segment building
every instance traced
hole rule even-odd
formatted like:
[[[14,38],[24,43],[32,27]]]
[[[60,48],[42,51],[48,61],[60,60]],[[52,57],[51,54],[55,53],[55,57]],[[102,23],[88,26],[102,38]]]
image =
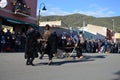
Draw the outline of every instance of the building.
[[[83,30],[84,36],[85,38],[92,39],[101,39],[101,40],[106,38],[110,40],[112,39],[112,31],[105,27],[95,25],[89,24],[87,24],[87,26],[81,28],[82,32]]]
[[[0,29],[5,28],[7,25],[7,27],[11,27],[13,30],[14,31],[19,32],[17,31],[22,32],[23,32],[27,30],[28,26],[36,26],[36,14],[37,0],[1,0],[0,3]]]
[[[115,33],[114,38],[115,42],[120,42],[120,33]]]
[[[67,24],[65,24],[62,20],[58,20],[56,21],[44,21],[39,23],[41,27],[41,31],[43,31],[44,28],[47,24],[51,26],[53,30],[54,31],[59,35],[60,35],[64,32],[69,32],[70,31],[68,27],[67,28]]]
[[[51,26],[52,27],[58,27],[67,28],[67,24],[65,24],[62,20],[59,20],[55,21],[48,21],[40,22],[40,26],[44,26],[43,27],[47,24]]]

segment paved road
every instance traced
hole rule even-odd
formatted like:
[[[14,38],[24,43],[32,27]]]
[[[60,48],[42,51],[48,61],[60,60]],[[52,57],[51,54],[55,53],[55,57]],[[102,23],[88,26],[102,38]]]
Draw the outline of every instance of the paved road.
[[[36,58],[34,62],[35,64],[35,66],[26,66],[25,63],[24,54],[22,53],[0,53],[0,80],[120,80],[120,54],[97,54],[99,53],[94,54],[88,53],[90,54],[85,53],[84,56],[86,57],[82,60],[63,59],[58,59],[54,58],[54,62],[53,65],[47,65],[48,59],[48,57],[44,57],[44,59],[40,60]]]

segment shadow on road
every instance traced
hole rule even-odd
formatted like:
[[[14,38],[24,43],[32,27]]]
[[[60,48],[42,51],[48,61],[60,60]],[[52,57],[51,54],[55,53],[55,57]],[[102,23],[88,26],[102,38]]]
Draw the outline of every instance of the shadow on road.
[[[78,60],[72,59],[67,59],[69,60],[65,59],[62,61],[57,61],[52,63],[51,65],[57,66],[69,63],[75,63],[82,62],[95,61],[95,59],[101,58],[100,59],[106,58],[106,56],[104,55],[95,55],[89,56],[91,55],[85,55],[83,59]],[[48,65],[48,63],[46,62],[43,62],[35,64],[35,66]]]
[[[112,79],[115,80],[120,80],[120,71],[119,71],[115,73],[114,74],[118,76],[116,79]]]
[[[85,55],[86,59],[99,59],[97,58],[101,59],[106,58],[106,55],[95,55],[89,56],[91,55]]]

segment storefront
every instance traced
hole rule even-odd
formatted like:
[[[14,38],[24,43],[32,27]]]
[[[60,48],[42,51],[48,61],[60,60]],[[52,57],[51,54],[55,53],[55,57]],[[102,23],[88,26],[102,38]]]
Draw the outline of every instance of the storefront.
[[[16,32],[25,32],[29,26],[36,27],[37,27],[36,22],[36,14],[37,0],[1,0],[0,3],[0,29],[10,29]]]

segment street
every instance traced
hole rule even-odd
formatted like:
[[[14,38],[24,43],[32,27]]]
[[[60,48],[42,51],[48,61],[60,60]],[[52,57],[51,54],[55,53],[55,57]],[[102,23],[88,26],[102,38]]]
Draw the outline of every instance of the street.
[[[48,65],[47,62],[48,62],[48,58],[47,55],[41,60],[38,58],[35,59],[33,63],[36,65],[34,66],[27,66],[25,65],[26,61],[24,58],[24,53],[0,53],[0,80],[120,80],[120,54],[113,54],[95,53],[83,53],[84,57],[85,55],[84,59],[79,60],[75,60],[71,58],[69,59],[66,58],[62,59],[53,58],[53,63],[52,65]]]

